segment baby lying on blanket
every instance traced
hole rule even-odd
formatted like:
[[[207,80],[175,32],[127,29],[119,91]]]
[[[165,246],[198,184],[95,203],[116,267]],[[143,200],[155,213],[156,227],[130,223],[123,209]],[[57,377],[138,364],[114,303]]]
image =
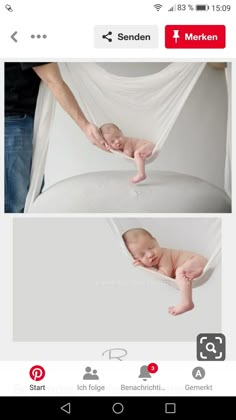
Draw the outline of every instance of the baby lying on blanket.
[[[135,159],[138,171],[136,175],[131,180],[132,183],[136,183],[141,181],[146,178],[145,167],[145,159],[152,155],[153,150],[155,146],[151,141],[143,140],[124,136],[122,132],[119,127],[112,123],[108,123],[101,126],[100,129],[101,133],[107,144],[107,148],[119,151]]]
[[[145,267],[169,277],[174,278],[181,292],[181,301],[179,305],[169,307],[169,313],[172,315],[178,315],[193,309],[194,305],[192,299],[192,280],[198,277],[202,274],[203,270],[207,263],[207,259],[203,256],[192,252],[174,249],[165,248],[161,248],[155,238],[147,231],[140,228],[127,230],[122,236],[127,248],[133,257],[134,259],[133,265]]]

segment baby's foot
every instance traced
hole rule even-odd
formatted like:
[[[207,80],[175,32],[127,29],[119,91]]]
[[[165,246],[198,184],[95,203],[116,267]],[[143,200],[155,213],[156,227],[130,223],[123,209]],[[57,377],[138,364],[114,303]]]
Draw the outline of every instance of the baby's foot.
[[[146,179],[146,175],[136,175],[135,177],[131,178],[130,182],[133,183],[137,183],[141,181]]]
[[[192,303],[188,303],[190,304],[182,304],[175,306],[169,307],[169,309],[168,311],[171,315],[175,316],[191,310],[194,308],[194,304]]]

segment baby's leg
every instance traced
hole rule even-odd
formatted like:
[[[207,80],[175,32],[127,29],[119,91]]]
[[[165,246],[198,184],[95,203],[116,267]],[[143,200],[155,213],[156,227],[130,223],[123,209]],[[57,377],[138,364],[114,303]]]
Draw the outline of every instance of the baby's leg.
[[[192,282],[186,277],[184,267],[184,263],[183,266],[179,267],[176,271],[176,277],[175,279],[181,293],[181,301],[179,305],[175,306],[169,308],[169,313],[175,316],[181,314],[190,310],[193,309],[194,305],[192,299]]]
[[[131,180],[132,183],[137,183],[145,179],[146,178],[145,167],[145,159],[142,157],[136,152],[135,151],[134,157],[136,164],[138,172],[137,172],[136,176],[134,176]]]
[[[181,294],[181,301],[180,305],[174,306],[169,308],[169,313],[173,315],[178,315],[187,311],[193,309],[194,305],[192,299],[192,280],[200,276],[207,262],[206,258],[202,256],[195,256],[187,261],[181,266],[176,270],[176,282],[180,290]]]
[[[180,290],[181,294],[181,301],[179,305],[175,306],[169,307],[169,312],[170,314],[175,316],[181,314],[190,310],[194,308],[194,305],[192,299],[192,283],[188,280],[182,275],[176,273],[176,282]]]
[[[138,150],[135,151],[134,156],[135,161],[137,166],[138,171],[136,176],[131,179],[131,182],[134,183],[140,182],[146,178],[145,167],[145,159],[150,156],[151,156],[152,152],[152,147],[151,149],[149,145],[143,145],[145,146],[141,146]]]

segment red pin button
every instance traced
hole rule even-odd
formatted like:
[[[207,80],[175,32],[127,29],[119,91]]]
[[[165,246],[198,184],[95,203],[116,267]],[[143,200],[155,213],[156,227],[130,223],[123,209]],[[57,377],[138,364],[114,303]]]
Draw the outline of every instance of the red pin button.
[[[152,374],[156,373],[158,370],[158,365],[155,363],[150,363],[147,368],[148,372]]]

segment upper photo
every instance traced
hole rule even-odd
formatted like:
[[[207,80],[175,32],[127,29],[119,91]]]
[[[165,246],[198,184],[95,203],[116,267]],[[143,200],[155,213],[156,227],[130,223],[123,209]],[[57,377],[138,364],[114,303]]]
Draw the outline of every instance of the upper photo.
[[[231,63],[204,62],[126,62],[46,63],[13,62],[5,64],[5,213],[231,213]]]

